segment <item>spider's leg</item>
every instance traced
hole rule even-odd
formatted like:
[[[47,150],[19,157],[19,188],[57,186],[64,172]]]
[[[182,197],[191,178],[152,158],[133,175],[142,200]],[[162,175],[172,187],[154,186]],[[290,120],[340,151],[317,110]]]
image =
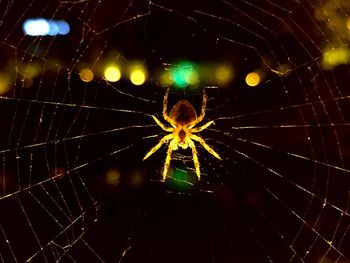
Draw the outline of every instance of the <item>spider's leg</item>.
[[[164,118],[166,115],[168,118],[167,111],[167,106],[169,93],[170,89],[168,87],[167,89],[163,99],[163,114]]]
[[[207,151],[217,158],[221,160],[222,160],[220,156],[207,144],[206,143],[202,138],[196,135],[192,134],[191,136],[190,134],[190,138],[194,140],[199,142]]]
[[[168,170],[170,166],[170,164],[172,152],[174,149],[174,145],[175,141],[173,140],[172,140],[169,145],[168,147],[167,154],[165,161],[164,166],[162,177],[163,177],[162,179],[164,182],[167,176]]]
[[[191,139],[188,139],[188,142],[189,146],[192,150],[193,160],[195,168],[196,173],[198,180],[202,179],[200,177],[200,164],[199,164],[197,152],[196,147],[194,143]]]
[[[210,121],[205,124],[199,127],[191,129],[192,128],[191,126],[189,127],[191,130],[191,133],[196,133],[201,131],[207,128],[214,123],[214,121]]]
[[[167,106],[169,93],[170,89],[168,87],[167,90],[164,96],[163,103],[163,114],[164,120],[165,120],[171,124],[174,128],[176,127],[176,123],[171,119],[167,113]]]
[[[158,120],[158,118],[156,118],[156,117],[152,115],[152,117],[157,124],[164,130],[168,132],[173,132],[174,129],[170,127],[166,127],[165,125]]]
[[[163,144],[165,143],[172,138],[173,138],[173,134],[169,134],[165,136],[159,141],[159,143],[152,148],[145,156],[143,159],[144,160],[151,156],[151,155],[159,149],[162,145]]]
[[[203,98],[201,112],[200,116],[194,121],[190,124],[190,127],[192,127],[196,125],[197,124],[202,121],[205,115],[206,107],[207,98],[204,89],[203,92]]]

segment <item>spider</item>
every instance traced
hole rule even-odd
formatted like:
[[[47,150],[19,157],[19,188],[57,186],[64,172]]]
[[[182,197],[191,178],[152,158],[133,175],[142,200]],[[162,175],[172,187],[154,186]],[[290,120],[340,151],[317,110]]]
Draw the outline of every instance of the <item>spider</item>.
[[[198,142],[212,155],[221,160],[221,158],[200,136],[193,134],[199,132],[209,127],[215,121],[210,121],[202,126],[194,128],[194,126],[201,122],[205,116],[206,104],[207,99],[205,93],[203,93],[203,98],[201,112],[200,116],[198,118],[194,107],[185,99],[179,101],[171,108],[169,116],[167,113],[167,106],[169,93],[169,89],[166,90],[163,101],[163,114],[164,120],[168,122],[172,127],[166,127],[159,119],[152,115],[155,122],[166,132],[171,132],[170,134],[166,135],[144,156],[143,160],[145,160],[158,150],[162,145],[169,142],[162,175],[163,182],[166,179],[171,159],[172,152],[178,149],[179,147],[184,149],[191,148],[196,174],[199,181],[200,179],[200,165],[198,159],[196,147],[194,141]]]

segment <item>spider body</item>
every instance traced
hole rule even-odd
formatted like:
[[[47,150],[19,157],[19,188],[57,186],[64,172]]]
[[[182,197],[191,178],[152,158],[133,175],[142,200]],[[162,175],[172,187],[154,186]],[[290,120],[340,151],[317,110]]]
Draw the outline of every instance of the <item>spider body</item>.
[[[171,119],[176,123],[174,133],[178,135],[177,141],[177,145],[183,149],[187,149],[188,147],[187,139],[191,134],[190,130],[188,127],[191,123],[197,119],[197,115],[195,110],[193,106],[186,100],[181,100],[175,104],[171,110],[169,115],[170,119]]]
[[[206,96],[204,92],[202,106],[200,117],[197,117],[196,111],[190,102],[186,100],[180,100],[171,108],[169,115],[167,113],[167,104],[169,92],[168,88],[163,100],[163,118],[173,127],[167,127],[163,124],[154,116],[152,116],[155,122],[164,130],[171,133],[163,137],[145,156],[143,160],[145,160],[160,148],[165,143],[169,143],[163,171],[163,180],[166,179],[170,163],[172,151],[176,151],[179,147],[183,149],[191,148],[195,168],[198,179],[200,179],[200,165],[198,159],[196,147],[194,141],[199,142],[206,150],[217,158],[221,160],[220,156],[199,136],[194,134],[199,132],[205,129],[211,125],[213,121],[208,122],[202,126],[195,128],[193,127],[202,121],[205,115],[206,103]]]
[[[177,123],[181,125],[187,125],[189,124],[196,119],[197,119],[197,115],[195,110],[193,106],[186,100],[179,100],[173,107],[170,112],[169,117]]]

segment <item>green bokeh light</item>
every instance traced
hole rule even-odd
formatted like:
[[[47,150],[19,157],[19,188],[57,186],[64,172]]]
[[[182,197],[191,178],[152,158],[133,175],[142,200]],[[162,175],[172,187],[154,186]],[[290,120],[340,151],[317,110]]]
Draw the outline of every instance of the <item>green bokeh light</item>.
[[[192,178],[185,170],[175,169],[174,168],[174,172],[170,182],[170,184],[175,190],[183,192],[187,192],[194,188],[193,176]]]
[[[197,66],[193,63],[188,61],[182,61],[174,65],[170,71],[171,78],[174,82],[174,86],[180,88],[184,88],[190,85],[196,85],[199,81]]]

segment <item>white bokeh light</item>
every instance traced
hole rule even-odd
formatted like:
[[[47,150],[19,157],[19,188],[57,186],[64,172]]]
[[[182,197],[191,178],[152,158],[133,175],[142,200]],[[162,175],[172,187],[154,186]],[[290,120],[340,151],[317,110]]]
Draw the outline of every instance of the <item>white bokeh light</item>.
[[[51,20],[47,20],[43,18],[38,18],[40,19],[27,19],[23,24],[23,30],[27,35],[34,36],[43,36],[48,35],[52,36],[59,35],[67,35],[70,31],[70,27],[68,23],[64,21],[61,20],[57,21]]]
[[[25,21],[23,25],[23,29],[26,34],[32,36],[41,36],[49,34],[50,30],[50,26],[48,22],[44,19],[29,19]]]

